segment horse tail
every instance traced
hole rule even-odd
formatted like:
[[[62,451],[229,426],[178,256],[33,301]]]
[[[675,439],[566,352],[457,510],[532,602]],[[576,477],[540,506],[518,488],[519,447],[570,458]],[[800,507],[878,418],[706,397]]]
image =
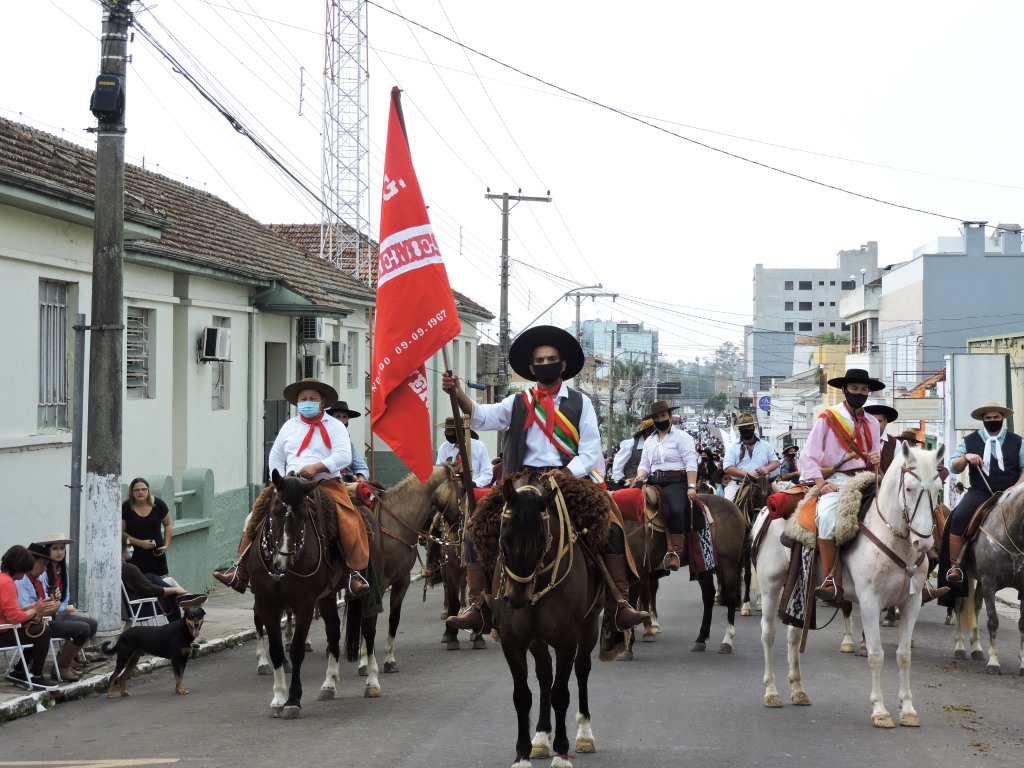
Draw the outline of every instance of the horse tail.
[[[347,601],[346,610],[345,655],[349,662],[358,661],[361,636],[362,614],[362,599]]]
[[[969,583],[966,596],[962,600],[960,613],[961,627],[965,630],[973,630],[977,628],[976,594],[976,583],[972,579]]]

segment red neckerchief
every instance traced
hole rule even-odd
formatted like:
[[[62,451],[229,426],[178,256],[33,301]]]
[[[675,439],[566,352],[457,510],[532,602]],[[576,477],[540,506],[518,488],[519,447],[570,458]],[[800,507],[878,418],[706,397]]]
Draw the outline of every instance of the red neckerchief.
[[[323,413],[317,420],[312,421],[300,415],[301,421],[310,427],[295,456],[300,456],[309,444],[317,426],[319,426],[320,434],[326,448],[331,449],[332,446],[327,429],[323,421]]]
[[[545,414],[545,423],[540,421],[535,408],[529,409],[524,427],[524,434],[533,423],[537,423],[547,437],[549,441],[554,442],[553,433],[555,422],[554,414],[555,410],[553,395],[558,393],[562,384],[561,378],[553,384],[547,387],[537,383],[533,390],[536,401],[542,406]]]
[[[738,463],[743,463],[745,454],[748,450],[752,459],[753,457],[753,447],[757,444],[756,440],[752,446],[748,446],[745,441],[741,440],[740,443],[740,454]]]
[[[39,598],[41,599],[45,599],[46,595],[40,580],[37,577],[29,575],[30,581],[33,585]]]
[[[850,414],[854,423],[854,435],[857,446],[865,453],[870,452],[873,447],[870,432],[869,432],[863,409],[860,409],[859,415],[851,409],[848,403],[844,400],[843,405]]]

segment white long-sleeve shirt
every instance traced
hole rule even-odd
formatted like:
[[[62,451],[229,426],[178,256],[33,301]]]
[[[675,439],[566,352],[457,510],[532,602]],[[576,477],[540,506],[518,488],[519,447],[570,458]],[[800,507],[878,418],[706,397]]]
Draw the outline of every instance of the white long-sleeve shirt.
[[[579,431],[578,455],[571,460],[566,467],[576,477],[588,476],[592,468],[604,468],[604,462],[596,414],[589,398],[583,395]],[[524,454],[522,460],[523,466],[562,466],[562,454],[549,440],[538,425],[532,424],[527,431]],[[514,399],[523,396],[520,392],[508,396],[499,403],[489,404],[475,404],[470,426],[478,431],[507,429],[511,422]],[[554,397],[555,405],[558,409],[568,395],[569,386],[563,382],[559,391]]]
[[[619,447],[613,459],[613,464],[611,474],[611,479],[616,482],[621,482],[625,479],[624,474],[625,467],[633,453],[635,442],[641,438],[630,437],[620,442]]]
[[[479,439],[470,439],[471,463],[473,484],[477,487],[485,487],[490,485],[493,478],[493,469],[488,451],[485,445]],[[439,465],[449,460],[455,464],[459,456],[459,450],[457,445],[446,441],[439,446],[435,463]]]
[[[322,419],[331,442],[331,448],[327,448],[322,438],[319,427],[315,426],[309,444],[300,456],[296,455],[309,430],[309,425],[301,420],[301,416],[295,416],[283,424],[272,447],[267,465],[272,472],[275,468],[283,475],[293,472],[298,473],[302,468],[321,462],[327,467],[327,471],[316,474],[315,479],[325,479],[339,476],[342,469],[349,466],[352,461],[351,447],[352,443],[346,427],[338,420],[328,417]]]
[[[657,471],[676,471],[697,472],[697,456],[694,440],[688,433],[673,426],[662,440],[658,438],[660,433],[656,432],[646,439],[643,450],[639,468],[644,470],[646,474],[652,474]]]

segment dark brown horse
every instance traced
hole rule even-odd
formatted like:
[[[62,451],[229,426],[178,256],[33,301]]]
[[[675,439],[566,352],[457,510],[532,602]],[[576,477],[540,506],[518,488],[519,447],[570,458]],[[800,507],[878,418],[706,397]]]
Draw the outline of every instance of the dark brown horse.
[[[772,492],[771,480],[766,475],[754,480],[748,477],[743,480],[736,495],[735,504],[745,516],[748,534],[754,521],[767,502],[768,497]],[[750,599],[750,591],[753,571],[751,560],[750,540],[748,535],[742,556],[743,592],[741,603],[741,616],[751,616]]]
[[[337,538],[337,522],[333,500],[318,490],[319,482],[281,476],[275,470],[272,477],[276,492],[271,501],[267,515],[247,555],[256,612],[267,633],[270,657],[274,670],[274,694],[271,704],[270,717],[297,718],[301,712],[301,669],[305,654],[305,643],[316,605],[324,621],[328,646],[328,670],[318,698],[333,699],[338,685],[341,629],[335,594],[345,571],[331,551]],[[295,619],[295,629],[289,652],[292,668],[291,685],[285,689],[284,652],[280,620],[285,610],[291,610]],[[376,620],[376,614],[355,621],[355,632],[360,631],[372,651]],[[350,649],[349,660],[354,661],[350,650],[358,643],[351,638],[353,631],[352,613],[360,617],[360,600],[349,604],[350,620],[346,647]],[[367,683],[365,695],[372,697],[380,693],[374,669],[373,688]]]
[[[499,555],[493,578],[495,610],[500,628],[502,648],[514,682],[513,699],[518,718],[515,766],[528,766],[531,756],[546,757],[554,751],[553,768],[570,767],[565,719],[570,700],[569,677],[575,667],[579,699],[578,730],[575,747],[577,752],[595,751],[590,719],[588,688],[592,651],[598,641],[604,586],[594,554],[587,551],[574,529],[563,496],[550,479],[524,478],[503,480],[501,490],[505,503],[498,536]],[[540,692],[540,704],[536,735],[532,742],[529,731],[532,699],[528,678],[527,649],[533,655]],[[555,709],[554,734],[552,741],[551,706]],[[556,651],[553,671],[550,650]]]

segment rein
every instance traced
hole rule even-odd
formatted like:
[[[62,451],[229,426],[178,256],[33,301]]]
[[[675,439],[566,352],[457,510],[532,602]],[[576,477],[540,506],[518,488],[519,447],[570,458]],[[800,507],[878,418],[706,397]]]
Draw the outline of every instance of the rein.
[[[411,542],[405,540],[403,536],[385,527],[381,515],[376,513],[380,527],[381,533],[395,539],[411,549],[416,549],[420,535],[437,544],[444,545],[446,542],[409,524],[388,505],[383,495],[374,493],[373,497],[376,509],[381,509],[385,511],[407,531],[411,533],[413,537]],[[457,498],[457,481],[449,474],[448,478],[449,490],[449,498]],[[450,501],[445,510],[450,506]]]
[[[323,554],[322,537],[318,527],[316,517],[307,513],[306,518],[313,530],[318,547],[316,565],[311,572],[303,574],[290,570],[285,573],[281,573],[271,569],[267,564],[268,556],[271,560],[274,555],[283,555],[290,560],[298,553],[302,552],[305,542],[305,524],[301,528],[297,546],[292,550],[284,550],[278,549],[273,530],[273,516],[269,512],[261,525],[262,533],[260,537],[260,555],[261,561],[269,577],[274,581],[278,581],[286,575],[292,575],[298,578],[308,578],[314,576],[320,569],[323,563]],[[285,508],[284,516],[286,520],[295,515],[290,505],[282,503]],[[318,486],[315,491],[316,495],[316,510],[321,509],[322,495]],[[307,507],[313,503],[310,497],[306,496],[302,502]]]
[[[531,574],[524,576],[515,573],[508,567],[502,552],[501,559],[502,574],[516,583],[523,584],[531,583],[535,585],[539,576],[551,571],[551,578],[548,584],[538,592],[533,593],[530,604],[535,604],[548,593],[561,584],[571,573],[574,561],[574,553],[573,546],[577,539],[577,534],[573,528],[563,496],[554,478],[548,478],[550,485],[555,492],[555,507],[558,517],[557,523],[559,540],[553,559],[542,567],[541,564],[551,550],[553,537],[550,526],[550,513],[546,506],[541,512],[541,517],[545,530],[545,545]],[[501,527],[511,518],[511,513],[507,505],[501,514]],[[568,564],[561,575],[557,573],[565,558],[568,554]],[[524,487],[539,493],[537,486],[530,485]],[[522,490],[518,489],[517,494]]]

